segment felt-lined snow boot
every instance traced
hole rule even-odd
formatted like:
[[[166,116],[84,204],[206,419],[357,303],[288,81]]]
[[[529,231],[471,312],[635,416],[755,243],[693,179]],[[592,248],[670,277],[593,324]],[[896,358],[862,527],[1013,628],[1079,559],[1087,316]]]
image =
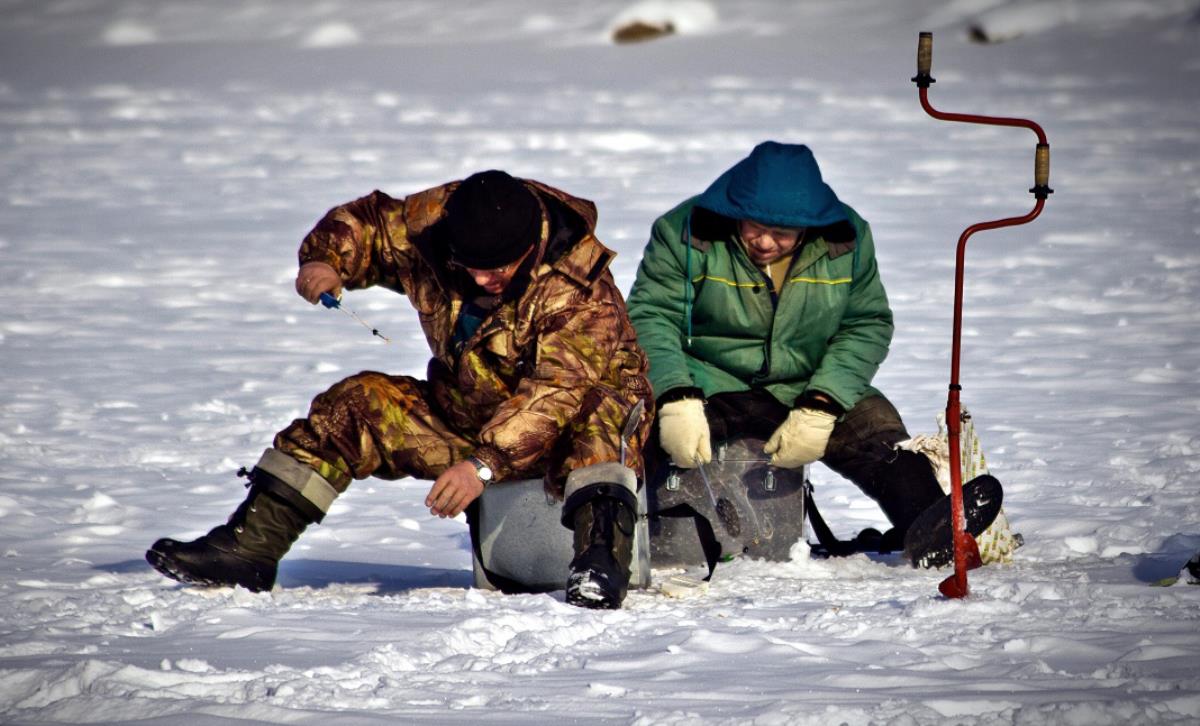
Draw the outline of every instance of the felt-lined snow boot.
[[[613,461],[574,471],[568,478],[563,513],[563,524],[574,530],[574,554],[566,587],[566,602],[576,606],[598,609],[619,609],[626,595],[630,577],[636,508],[636,477],[631,470]]]
[[[912,523],[904,537],[904,554],[915,568],[938,568],[950,563],[954,556],[951,519],[951,495],[943,495],[941,499],[930,506]],[[1000,482],[992,476],[984,474],[963,485],[963,499],[966,530],[970,536],[977,537],[989,527],[999,513],[1002,504],[1003,494]]]
[[[250,475],[253,483],[246,498],[225,524],[219,526],[193,541],[183,542],[167,538],[157,540],[146,553],[146,559],[158,572],[181,582],[204,586],[241,586],[253,592],[269,591],[274,586],[279,561],[309,524],[317,520],[275,493],[288,487],[257,467]]]

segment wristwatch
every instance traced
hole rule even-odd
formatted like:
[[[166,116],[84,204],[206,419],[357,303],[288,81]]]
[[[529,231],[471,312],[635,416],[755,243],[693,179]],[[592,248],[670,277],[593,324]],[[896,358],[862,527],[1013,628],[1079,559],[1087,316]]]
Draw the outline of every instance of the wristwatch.
[[[491,468],[485,463],[477,457],[472,456],[467,459],[475,468],[478,478],[485,484],[489,483],[494,479],[494,474]]]

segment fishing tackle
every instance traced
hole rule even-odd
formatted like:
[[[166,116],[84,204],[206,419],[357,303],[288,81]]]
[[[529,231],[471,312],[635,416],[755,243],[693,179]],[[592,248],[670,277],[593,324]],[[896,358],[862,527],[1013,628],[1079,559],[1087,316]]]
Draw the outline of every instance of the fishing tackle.
[[[340,310],[350,316],[356,321],[372,332],[372,335],[380,338],[390,344],[390,339],[365,321],[354,311],[342,306],[340,298],[335,296],[328,292],[322,292],[319,299],[326,308]]]

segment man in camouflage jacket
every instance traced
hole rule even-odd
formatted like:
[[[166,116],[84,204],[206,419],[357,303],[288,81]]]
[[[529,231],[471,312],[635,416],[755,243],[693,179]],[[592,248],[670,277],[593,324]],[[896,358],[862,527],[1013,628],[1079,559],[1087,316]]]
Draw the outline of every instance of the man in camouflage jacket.
[[[191,544],[159,539],[146,556],[164,574],[189,583],[242,585],[256,591],[273,587],[277,563],[307,523],[320,521],[334,499],[356,479],[417,477],[435,480],[425,501],[433,514],[450,518],[468,509],[490,482],[543,476],[548,493],[565,500],[563,522],[576,530],[576,554],[568,584],[568,601],[591,607],[618,607],[627,587],[640,450],[651,423],[647,415],[628,444],[625,466],[620,465],[621,430],[636,403],[652,400],[645,359],[608,266],[615,254],[595,239],[595,205],[538,182],[490,170],[397,200],[379,191],[329,211],[301,243],[296,290],[311,303],[327,294],[379,285],[409,296],[432,351],[426,380],[367,371],[341,381],[314,399],[308,415],[280,431],[253,471],[251,495],[228,522]]]

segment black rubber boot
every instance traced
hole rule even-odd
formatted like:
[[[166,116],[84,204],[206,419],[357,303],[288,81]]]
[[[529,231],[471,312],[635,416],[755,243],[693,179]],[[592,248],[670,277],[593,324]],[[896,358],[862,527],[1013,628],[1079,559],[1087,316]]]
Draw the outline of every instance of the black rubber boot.
[[[620,609],[628,588],[632,556],[634,525],[634,513],[626,502],[609,496],[600,495],[579,505],[573,514],[575,556],[571,564],[566,589],[566,603],[582,607],[597,609]]]
[[[897,448],[894,459],[880,467],[877,476],[877,500],[885,515],[902,537],[917,518],[930,506],[945,496],[928,457],[919,453]]]
[[[929,507],[945,496],[938,482],[929,458],[922,454],[902,449],[891,449],[886,459],[882,458],[858,475],[849,477],[862,488],[865,493],[877,502],[893,527],[882,534],[873,528],[865,530],[858,536],[858,551],[877,551],[885,553],[901,550],[904,545],[904,538],[913,522]],[[847,476],[855,472],[844,472]]]
[[[944,495],[914,521],[904,537],[904,553],[915,568],[937,568],[949,564],[954,557],[951,521],[951,499],[949,495]],[[988,528],[998,515],[1002,504],[1003,494],[1000,482],[990,475],[981,475],[963,485],[963,497],[966,532],[976,538]]]
[[[1200,553],[1196,553],[1186,564],[1183,571],[1186,573],[1185,578],[1189,584],[1196,585],[1200,585]]]
[[[163,575],[185,583],[206,586],[241,586],[253,592],[269,591],[274,586],[279,561],[307,526],[316,520],[268,489],[279,489],[268,484],[287,486],[257,468],[251,475],[253,484],[245,500],[230,517],[227,523],[214,528],[198,539],[186,543],[167,538],[157,540],[146,553],[146,560]]]

